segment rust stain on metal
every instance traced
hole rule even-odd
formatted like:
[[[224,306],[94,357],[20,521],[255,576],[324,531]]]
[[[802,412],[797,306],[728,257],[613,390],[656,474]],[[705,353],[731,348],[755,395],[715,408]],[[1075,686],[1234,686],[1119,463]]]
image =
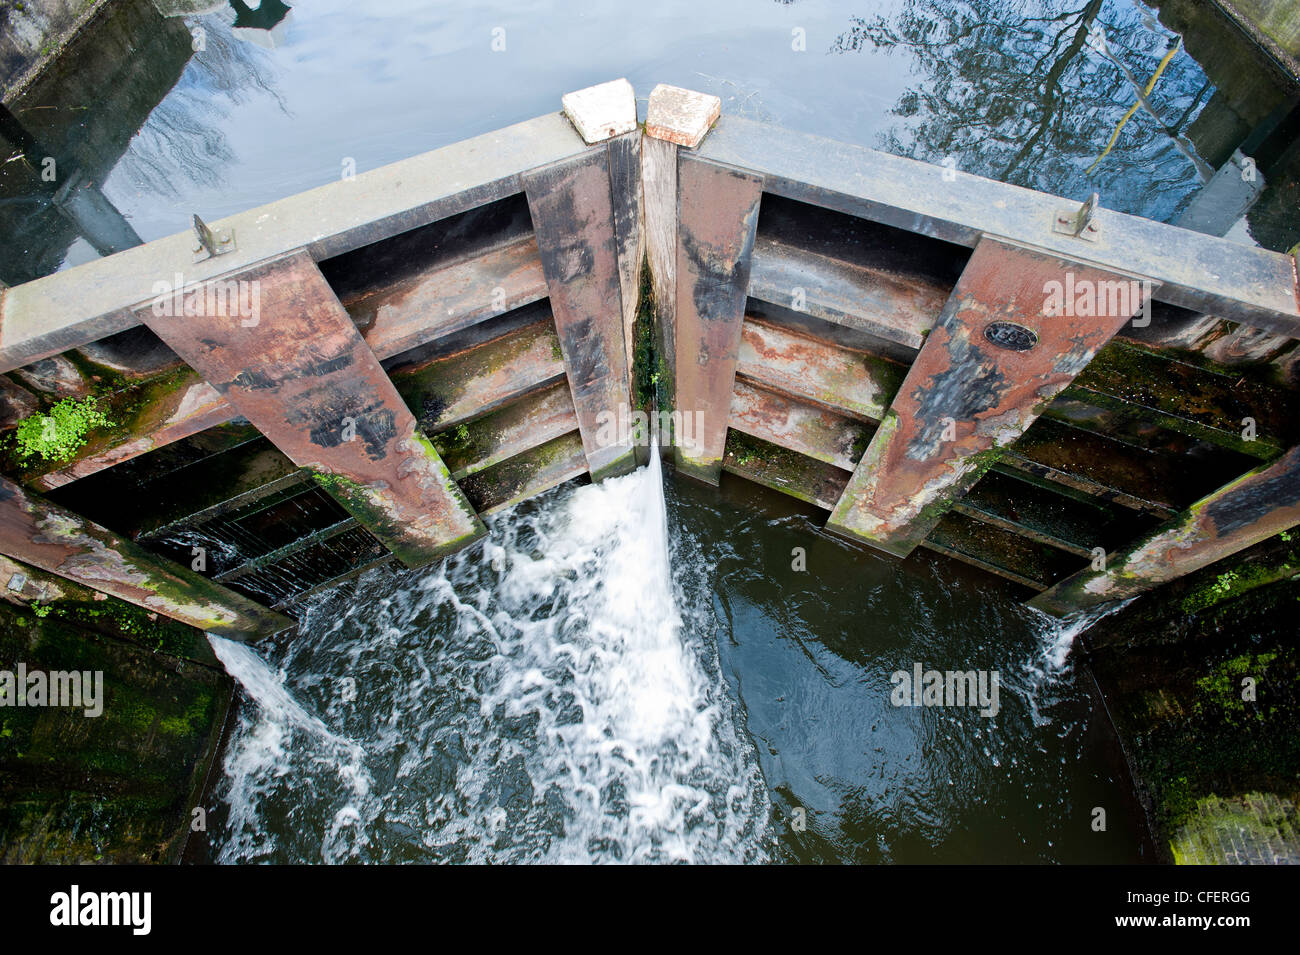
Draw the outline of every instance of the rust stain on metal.
[[[1293,448],[1272,465],[1262,466],[1206,496],[1185,511],[1111,560],[1105,571],[1084,570],[1060,582],[1030,602],[1031,606],[1059,616],[1114,600],[1133,596],[1199,569],[1300,524],[1300,447]]]
[[[674,448],[676,467],[707,483],[718,484],[725,446],[762,186],[761,178],[682,154],[678,164],[679,219],[675,321],[676,353],[676,409],[696,422],[690,446]]]
[[[419,566],[482,535],[483,526],[427,440],[416,433],[416,422],[312,260],[302,252],[247,270],[239,279],[259,287],[259,315],[169,316],[142,309],[141,318],[299,467],[311,468],[319,480],[346,508],[408,566]]]
[[[622,296],[608,148],[600,145],[572,159],[522,176],[542,260],[554,319],[589,468],[594,480],[632,470],[635,466],[631,435],[619,434],[616,424],[630,409],[630,383],[626,360]]]
[[[903,367],[887,360],[794,333],[773,324],[746,318],[743,324],[737,371],[760,384],[804,398],[830,409],[875,422],[883,418],[905,374]]]
[[[737,376],[732,400],[730,427],[738,430],[851,472],[865,445],[871,429],[852,419],[749,383]]]
[[[903,557],[927,536],[953,502],[973,485],[1007,445],[1011,444],[1141,306],[1140,298],[1109,314],[1095,314],[1098,294],[1120,282],[1128,289],[1131,277],[1071,264],[1065,260],[987,237],[980,241],[935,327],[917,357],[827,526],[831,529]],[[997,323],[1021,327],[1035,341],[1022,351],[1027,339],[1009,335],[1003,327],[990,337],[985,330]],[[1066,290],[1092,290],[1093,307],[1087,308]]]
[[[292,621],[190,571],[155,556],[134,543],[114,535],[111,531],[30,493],[7,479],[0,478],[0,552],[20,561],[212,633],[246,639],[291,628]]]

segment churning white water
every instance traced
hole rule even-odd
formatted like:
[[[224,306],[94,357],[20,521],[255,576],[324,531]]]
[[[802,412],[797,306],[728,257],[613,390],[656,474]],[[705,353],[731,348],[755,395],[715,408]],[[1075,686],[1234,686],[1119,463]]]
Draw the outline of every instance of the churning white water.
[[[223,861],[759,861],[770,847],[771,808],[753,748],[720,674],[711,605],[674,584],[660,464],[653,454],[650,466],[598,485],[561,489],[495,518],[488,542],[424,575],[374,575],[360,585],[351,603],[324,602],[306,616],[294,638],[262,653],[214,637],[215,651],[249,696],[227,750],[219,794],[229,807],[218,856]]]

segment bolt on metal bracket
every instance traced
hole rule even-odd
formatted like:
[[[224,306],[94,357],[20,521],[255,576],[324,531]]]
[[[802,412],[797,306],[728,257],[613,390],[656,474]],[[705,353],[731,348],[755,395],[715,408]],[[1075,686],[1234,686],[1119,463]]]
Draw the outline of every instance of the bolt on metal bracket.
[[[1059,210],[1054,216],[1052,232],[1092,241],[1100,234],[1100,225],[1095,219],[1099,204],[1099,194],[1095,192],[1076,210]]]
[[[194,262],[198,262],[234,251],[236,247],[234,230],[226,229],[215,231],[208,227],[196,213],[193,217],[193,226],[197,244],[194,250]]]

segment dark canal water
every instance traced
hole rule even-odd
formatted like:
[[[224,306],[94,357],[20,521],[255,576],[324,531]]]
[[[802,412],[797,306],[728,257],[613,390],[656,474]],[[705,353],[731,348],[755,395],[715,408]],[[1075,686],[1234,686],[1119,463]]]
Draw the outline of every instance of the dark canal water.
[[[292,642],[251,649],[218,641],[218,652],[246,689],[213,795],[220,802],[210,843],[190,847],[196,858],[218,861],[596,860],[600,861],[1125,862],[1152,855],[1091,681],[1067,659],[1072,633],[1055,630],[986,578],[938,557],[886,560],[820,534],[818,514],[787,498],[729,479],[720,492],[643,471],[598,487],[565,486],[495,519],[490,541],[426,574],[375,573],[318,601]],[[142,1],[117,33],[106,27],[100,53],[140,48],[111,66],[75,62],[10,107],[31,132],[87,170],[145,241],[187,229],[192,212],[211,220],[336,179],[350,160],[359,172],[558,108],[562,92],[625,75],[643,96],[660,81],[720,94],[725,112],[909,155],[1080,199],[1096,188],[1108,207],[1170,221],[1283,94],[1211,31],[1196,4],[1085,0],[822,2],[351,3],[313,0],[251,28],[227,6],[163,21]],[[13,163],[0,166],[0,277],[14,283],[94,257]],[[997,672],[1001,682],[996,716],[971,707],[894,707],[890,674],[913,668]],[[1233,236],[1279,249],[1295,241],[1294,224],[1268,196]],[[1182,31],[1189,31],[1149,97],[1159,119],[1139,110],[1094,168],[1134,98],[1130,73],[1146,82]],[[1106,831],[1094,831],[1094,809],[1106,809]]]

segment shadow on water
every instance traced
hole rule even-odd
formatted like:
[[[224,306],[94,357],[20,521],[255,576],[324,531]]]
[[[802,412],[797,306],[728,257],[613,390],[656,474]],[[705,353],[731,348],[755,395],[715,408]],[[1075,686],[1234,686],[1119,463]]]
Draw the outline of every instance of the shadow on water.
[[[597,486],[565,486],[493,519],[489,541],[428,574],[376,574],[318,600],[292,640],[276,648],[213,644],[248,696],[236,719],[216,785],[212,861],[597,861],[1116,862],[1149,859],[1143,825],[1129,795],[1119,754],[1086,683],[1060,660],[1060,635],[1013,601],[975,586],[947,560],[890,562],[823,535],[802,506],[749,486],[725,485],[723,495],[680,479],[667,482],[666,521],[656,473],[644,470]],[[998,670],[1001,680],[996,717],[986,718],[970,707],[894,707],[890,674],[917,664],[941,670]],[[791,570],[795,547],[805,548],[807,571]],[[1106,809],[1106,831],[1093,831],[1094,807]]]

